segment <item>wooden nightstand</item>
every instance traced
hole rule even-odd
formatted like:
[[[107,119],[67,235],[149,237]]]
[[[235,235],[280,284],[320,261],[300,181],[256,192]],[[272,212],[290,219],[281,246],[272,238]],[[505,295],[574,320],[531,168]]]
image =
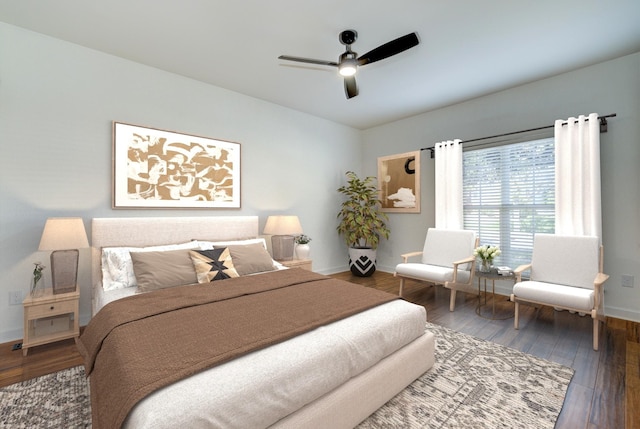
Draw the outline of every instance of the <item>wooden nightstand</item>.
[[[73,292],[54,295],[51,288],[47,288],[34,298],[30,295],[23,300],[24,324],[24,335],[22,347],[23,356],[27,356],[28,348],[70,338],[78,339],[79,333],[79,289]]]
[[[282,261],[278,261],[278,262],[287,267],[291,268],[296,267],[311,271],[312,271],[312,260],[310,259],[292,259],[294,260]]]

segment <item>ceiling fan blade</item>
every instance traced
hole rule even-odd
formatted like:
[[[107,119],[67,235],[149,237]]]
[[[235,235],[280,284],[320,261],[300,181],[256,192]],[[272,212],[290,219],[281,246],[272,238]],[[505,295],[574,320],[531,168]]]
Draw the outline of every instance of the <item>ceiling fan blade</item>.
[[[358,90],[356,81],[355,76],[351,76],[349,77],[345,77],[344,80],[345,96],[346,94],[347,99],[349,99],[358,95]]]
[[[414,32],[398,38],[382,45],[366,53],[358,58],[359,65],[364,65],[388,58],[411,48],[419,44],[418,34]]]
[[[330,61],[320,60],[293,56],[281,55],[278,59],[305,63],[321,65],[332,66],[337,67],[338,63]]]

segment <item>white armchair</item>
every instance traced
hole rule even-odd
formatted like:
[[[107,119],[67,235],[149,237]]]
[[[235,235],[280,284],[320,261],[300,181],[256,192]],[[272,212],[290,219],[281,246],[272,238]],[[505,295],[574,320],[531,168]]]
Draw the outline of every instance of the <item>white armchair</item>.
[[[477,244],[477,239],[474,231],[464,230],[452,230],[428,228],[423,251],[412,252],[401,255],[403,262],[397,265],[393,276],[400,277],[400,284],[399,295],[402,296],[405,279],[410,279],[428,282],[434,284],[441,284],[451,290],[450,311],[454,311],[456,295],[456,291],[460,290],[478,294],[473,285],[476,258],[472,254]],[[409,262],[409,258],[421,256],[420,262]]]
[[[520,266],[515,270],[516,280],[511,298],[515,305],[514,329],[519,329],[519,303],[527,303],[538,305],[546,305],[583,314],[590,314],[593,319],[593,349],[598,351],[599,322],[604,319],[603,304],[603,283],[610,277],[603,273],[603,250],[597,237],[577,236],[565,236],[550,234],[535,234],[532,259],[530,264]],[[530,280],[522,281],[522,273],[530,269]]]

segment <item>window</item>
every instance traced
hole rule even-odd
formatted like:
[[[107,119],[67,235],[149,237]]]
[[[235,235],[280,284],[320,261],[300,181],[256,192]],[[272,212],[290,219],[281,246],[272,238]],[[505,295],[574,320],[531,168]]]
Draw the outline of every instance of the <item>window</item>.
[[[464,151],[463,157],[463,198],[464,228],[476,231],[479,235],[481,244],[498,245],[503,253],[493,263],[497,265],[505,265],[513,268],[531,261],[534,232],[553,233],[555,228],[555,187],[554,138],[542,139],[482,149]]]

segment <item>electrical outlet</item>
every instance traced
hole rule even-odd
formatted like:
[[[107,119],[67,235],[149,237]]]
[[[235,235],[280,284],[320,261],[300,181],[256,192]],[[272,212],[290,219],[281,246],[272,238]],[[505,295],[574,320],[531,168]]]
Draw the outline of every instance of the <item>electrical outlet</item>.
[[[634,286],[634,276],[632,275],[623,274],[622,276],[621,274],[621,283],[622,287],[633,288]]]
[[[22,291],[13,291],[9,292],[9,304],[12,305],[21,305],[23,300],[23,295]]]

